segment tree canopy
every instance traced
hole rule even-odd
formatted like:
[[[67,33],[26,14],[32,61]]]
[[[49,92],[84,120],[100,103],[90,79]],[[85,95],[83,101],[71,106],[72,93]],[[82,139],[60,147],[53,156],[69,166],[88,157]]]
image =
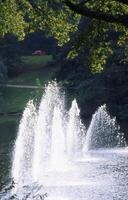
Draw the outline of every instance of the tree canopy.
[[[114,54],[115,48],[122,48],[124,52],[124,60],[126,55],[127,57],[128,47],[127,43],[128,37],[128,1],[126,0],[71,0],[35,0],[2,0],[0,4],[0,36],[2,37],[8,33],[14,33],[20,40],[24,37],[26,33],[31,32],[37,30],[41,30],[45,31],[48,36],[52,36],[58,41],[58,45],[62,46],[70,41],[70,49],[69,53],[66,57],[73,58],[86,49],[88,52],[89,62],[92,72],[100,72],[103,68],[107,61],[108,57]],[[86,21],[83,26],[81,24],[82,21]],[[115,34],[115,38],[110,37],[113,34]]]

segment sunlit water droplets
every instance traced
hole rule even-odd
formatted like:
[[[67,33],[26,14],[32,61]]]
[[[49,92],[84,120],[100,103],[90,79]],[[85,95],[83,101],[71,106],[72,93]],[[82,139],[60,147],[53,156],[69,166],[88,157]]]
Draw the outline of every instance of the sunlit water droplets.
[[[86,136],[86,140],[85,145],[83,150],[86,151],[91,150],[89,149],[107,148],[111,148],[119,146],[119,144],[124,147],[125,143],[124,135],[120,133],[120,127],[117,125],[116,118],[111,118],[107,111],[106,106],[107,105],[102,105],[104,106],[100,106],[93,116],[89,127]]]

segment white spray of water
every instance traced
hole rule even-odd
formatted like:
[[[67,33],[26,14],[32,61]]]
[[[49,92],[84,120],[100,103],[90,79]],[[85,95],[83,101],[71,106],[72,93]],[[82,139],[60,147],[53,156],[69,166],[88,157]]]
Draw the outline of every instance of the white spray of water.
[[[56,116],[57,112],[54,111],[56,106],[58,105],[62,106],[63,104],[63,98],[60,97],[61,94],[60,89],[56,82],[54,80],[51,84],[50,82],[47,87],[45,87],[44,95],[43,96],[39,107],[37,123],[35,131],[36,132],[35,137],[34,148],[33,167],[33,171],[34,181],[40,182],[41,181],[40,174],[42,171],[42,175],[47,170],[51,159],[51,153],[52,155],[51,149],[51,145],[53,145],[53,140],[52,142],[53,135],[58,126],[57,123],[58,123],[56,120],[56,125],[55,130],[53,130],[52,123],[53,119],[57,119],[58,117]],[[62,130],[62,125],[60,125],[61,127]],[[63,141],[60,142],[63,143]]]
[[[32,101],[29,101],[24,111],[22,118],[20,122],[18,134],[15,144],[13,156],[12,175],[17,186],[18,185],[23,185],[31,179],[32,175],[32,165],[33,151],[34,137],[34,133],[36,121],[36,110],[34,105]],[[28,176],[29,173],[29,178]]]
[[[74,99],[72,103],[71,110],[70,108],[69,115],[69,121],[67,127],[67,151],[69,156],[71,156],[76,153],[80,151],[81,151],[82,146],[83,144],[83,140],[85,137],[85,127],[82,123],[80,117],[80,111],[77,104],[76,100]]]
[[[98,109],[94,114],[92,118],[91,122],[86,135],[86,139],[85,144],[83,150],[85,152],[92,149],[105,148],[111,148],[119,146],[123,146],[125,145],[125,141],[122,133],[120,133],[120,127],[117,125],[116,118],[111,118],[106,109],[106,105],[103,105],[98,108]]]
[[[50,170],[62,171],[67,169],[68,162],[69,158],[68,157],[72,152],[80,151],[82,143],[83,138],[83,134],[82,129],[84,127],[80,119],[80,111],[77,105],[76,100],[73,101],[71,108],[68,113],[65,108],[64,94],[61,90],[57,83],[54,81],[46,86],[41,102],[37,111],[31,100],[27,105],[22,118],[19,128],[19,130],[15,145],[13,160],[12,172],[12,176],[19,186],[27,184],[29,179],[42,185],[43,178],[48,172]]]
[[[62,170],[65,167],[66,163],[65,146],[65,135],[63,125],[63,121],[62,121],[63,119],[61,110],[59,107],[59,106],[54,108],[54,112],[52,126],[52,136],[51,153],[51,169],[60,170],[58,169]]]

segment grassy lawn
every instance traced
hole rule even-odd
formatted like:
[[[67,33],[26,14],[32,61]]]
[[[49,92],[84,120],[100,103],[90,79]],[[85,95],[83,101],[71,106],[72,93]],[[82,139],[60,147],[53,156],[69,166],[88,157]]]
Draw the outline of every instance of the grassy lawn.
[[[52,80],[55,75],[55,73],[57,69],[57,67],[53,67],[52,65],[47,66],[48,63],[52,61],[52,57],[51,55],[48,55],[44,56],[24,56],[22,57],[22,61],[24,64],[24,69],[27,69],[17,76],[13,78],[8,81],[8,84],[27,85],[37,85],[40,83],[42,86],[49,81]],[[38,96],[39,94],[39,90],[35,89],[12,88],[1,88],[0,91],[0,112],[8,112],[19,111],[23,110],[25,106],[29,99],[32,99],[36,97],[38,92]],[[1,116],[0,119],[1,121]]]
[[[43,56],[22,56],[21,58],[23,65],[26,69],[35,69],[40,68],[44,66],[53,60],[52,55],[47,55]]]
[[[24,64],[24,72],[13,78],[8,81],[8,84],[27,85],[37,85],[40,83],[42,86],[49,81],[52,80],[55,75],[55,73],[57,69],[57,67],[53,67],[52,65],[47,66],[48,63],[52,61],[52,57],[51,55],[48,55],[44,56],[24,56],[22,57],[22,61]],[[37,98],[41,96],[43,92],[39,92],[39,89],[34,89],[14,88],[1,88],[0,91],[0,112],[9,112],[22,111],[24,108],[29,99]],[[1,123],[3,123],[2,118],[0,115],[0,126],[1,128]]]
[[[18,124],[20,120],[20,118],[7,116],[5,117],[1,117],[0,120],[0,143],[4,141],[4,142],[8,141],[5,139],[8,138],[8,139],[12,137],[14,134],[13,134],[18,126]]]
[[[47,66],[48,63],[52,61],[52,57],[51,55],[48,55],[44,56],[24,56],[22,57],[22,61],[24,64],[24,72],[17,76],[13,78],[8,81],[8,84],[27,85],[37,85],[40,83],[43,87],[44,85],[44,84],[53,79],[54,76],[57,69],[57,68],[52,66]],[[39,90],[35,89],[12,88],[11,88],[1,88],[0,91],[0,112],[9,112],[22,111],[24,108],[29,99],[32,99],[42,95],[40,91],[40,95],[39,92]],[[0,118],[0,123],[2,123],[1,120],[1,115]],[[38,92],[38,96],[37,94]],[[1,128],[1,124],[0,125]]]
[[[48,80],[50,81],[53,77],[55,73],[56,69],[51,67],[50,69],[49,67],[47,68],[44,67],[44,69],[39,69],[32,71],[28,71],[25,73],[23,73],[16,77],[10,80],[9,83],[13,84],[30,85],[37,85],[38,80],[37,82],[38,79],[41,84],[45,84]]]
[[[52,80],[55,75],[55,73],[57,69],[57,67],[53,67],[52,65],[47,66],[48,63],[52,61],[52,57],[51,55],[47,56],[27,56],[22,57],[24,64],[24,69],[26,66],[26,70],[24,72],[17,76],[13,78],[8,81],[9,84],[26,85],[37,85],[40,83],[42,86],[49,81]],[[0,112],[8,112],[19,111],[23,110],[25,106],[29,99],[35,98],[37,96],[37,92],[39,96],[39,90],[35,89],[14,88],[13,88],[1,88],[0,93]]]
[[[51,55],[47,55],[45,56],[27,56],[22,57],[22,61],[24,64],[23,63],[24,68],[24,72],[19,75],[18,76],[14,78],[9,80],[10,85],[11,84],[32,85],[37,85],[37,82],[40,82],[43,86],[48,81],[52,80],[55,73],[56,69],[55,67],[50,66],[50,62],[54,61],[53,60]],[[49,66],[46,65],[49,63]]]
[[[14,88],[3,88],[2,93],[0,100],[0,112],[9,112],[22,111],[24,108],[29,99],[33,98],[35,90],[30,89]]]

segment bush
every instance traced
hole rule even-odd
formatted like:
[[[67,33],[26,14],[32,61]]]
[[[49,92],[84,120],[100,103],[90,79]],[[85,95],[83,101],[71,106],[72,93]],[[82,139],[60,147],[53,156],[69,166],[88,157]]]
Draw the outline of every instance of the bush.
[[[8,76],[11,77],[15,76],[19,74],[23,71],[23,68],[22,63],[20,57],[16,56],[17,57],[12,58],[14,57],[7,57],[5,61],[5,62],[8,67]]]

